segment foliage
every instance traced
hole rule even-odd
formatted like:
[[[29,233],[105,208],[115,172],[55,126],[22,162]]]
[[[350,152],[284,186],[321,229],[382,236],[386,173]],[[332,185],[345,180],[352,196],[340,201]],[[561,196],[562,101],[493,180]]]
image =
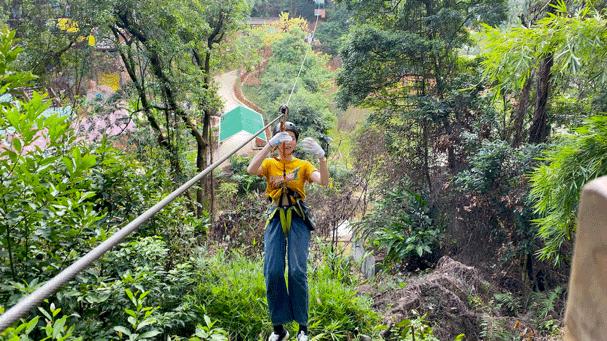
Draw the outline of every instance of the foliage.
[[[200,324],[196,326],[196,330],[194,334],[188,341],[228,341],[227,332],[221,328],[215,327],[216,322],[211,321],[211,319],[206,315],[204,315],[205,326]]]
[[[411,263],[412,271],[416,266],[423,266],[418,262],[423,259],[429,259],[438,252],[441,236],[441,229],[431,218],[427,202],[421,195],[408,191],[405,186],[400,185],[382,192],[382,199],[375,203],[374,209],[355,226],[355,230],[361,237],[371,239],[375,245],[386,253],[385,261],[393,263]]]
[[[563,134],[556,144],[549,148],[542,158],[543,164],[533,171],[531,178],[532,189],[530,195],[534,203],[534,209],[540,217],[535,221],[539,228],[539,235],[546,244],[539,254],[540,258],[553,260],[556,264],[562,261],[564,256],[563,249],[571,239],[575,231],[575,222],[580,192],[584,184],[597,177],[607,174],[607,161],[605,157],[607,150],[607,144],[604,137],[607,133],[607,116],[596,116],[587,120],[585,124],[578,128],[571,134]]]
[[[221,321],[221,325],[228,333],[231,339],[246,340],[267,336],[271,329],[265,296],[265,283],[261,270],[261,261],[257,259],[248,259],[237,253],[228,254],[220,253],[200,260],[197,267],[202,275],[200,284],[193,293],[186,298],[194,306]],[[324,256],[318,255],[320,259],[309,275],[310,299],[310,332],[321,339],[340,339],[349,332],[352,333],[357,327],[363,331],[370,331],[379,317],[371,309],[369,300],[358,295],[354,287],[344,276],[350,276],[348,271],[340,266],[333,268]],[[318,256],[312,255],[311,260]]]
[[[125,288],[125,292],[132,304],[133,309],[125,308],[124,311],[129,315],[128,320],[131,329],[119,325],[112,328],[118,333],[120,340],[123,336],[127,336],[129,340],[149,340],[162,333],[158,330],[153,328],[153,326],[157,321],[151,316],[157,308],[144,306],[145,297],[151,292],[145,291],[141,293],[135,292],[134,294],[129,288]]]
[[[379,315],[371,309],[372,301],[367,297],[358,293],[356,288],[359,282],[352,271],[352,260],[341,254],[328,243],[317,238],[314,243],[319,247],[310,254],[311,273],[309,277],[310,297],[311,302],[309,327],[312,334],[320,340],[341,340],[357,332],[366,333],[375,333],[380,319]]]
[[[56,114],[48,114],[44,111],[50,106],[44,95],[34,92],[30,100],[14,99],[1,103],[0,130],[1,147],[0,162],[2,204],[0,208],[0,231],[4,237],[2,241],[2,249],[6,254],[0,271],[14,280],[21,278],[31,278],[48,272],[53,273],[91,245],[102,239],[107,230],[97,224],[105,214],[95,211],[94,199],[95,195],[91,175],[98,162],[99,154],[93,149],[79,144],[75,139],[66,117],[61,117]],[[15,59],[17,50],[11,47],[14,34],[4,30],[1,39],[5,63],[2,94],[27,84],[32,78],[30,73],[15,72],[10,69],[10,61]]]
[[[519,298],[515,297],[510,293],[496,293],[493,299],[495,303],[496,308],[505,311],[508,316],[516,316],[521,307],[521,303]]]
[[[531,297],[528,306],[534,322],[539,329],[551,335],[558,335],[563,315],[563,308],[564,304],[563,295],[564,289],[558,286],[553,289],[542,292],[534,292]]]
[[[607,81],[607,70],[602,63],[596,63],[596,56],[604,55],[606,43],[605,27],[606,20],[603,15],[593,9],[592,4],[588,3],[576,11],[568,9],[565,1],[559,0],[553,6],[556,13],[551,13],[530,27],[519,26],[503,30],[485,25],[479,43],[484,53],[483,70],[488,79],[497,82],[504,90],[520,90],[531,73],[539,64],[542,59],[550,55],[554,55],[553,76],[557,77],[566,87],[571,77],[582,73],[588,80],[592,79],[596,85],[603,84]]]
[[[439,341],[433,334],[433,331],[426,321],[427,314],[419,316],[414,310],[415,318],[408,319],[404,319],[394,325],[389,331],[391,335],[394,334],[398,335],[398,340],[407,341],[411,340],[430,341]],[[460,341],[465,339],[464,334],[460,334],[454,338],[454,341]]]
[[[271,330],[265,297],[265,283],[260,262],[255,260],[250,260],[238,254],[230,256],[223,253],[219,253],[198,260],[197,269],[202,276],[197,286],[192,293],[185,297],[185,301],[191,301],[191,305],[197,308],[200,312],[214,317],[221,321],[222,327],[227,331],[231,338],[242,340],[256,339],[267,330]]]
[[[253,17],[276,17],[285,12],[289,13],[293,17],[303,17],[311,20],[314,16],[314,10],[315,6],[311,1],[305,0],[264,0],[252,0],[253,5],[252,14]]]
[[[331,72],[326,69],[328,59],[326,55],[314,52],[304,39],[304,32],[297,27],[281,33],[271,44],[272,55],[267,62],[267,66],[261,77],[261,85],[256,89],[258,93],[256,96],[258,103],[265,113],[272,117],[279,107],[290,99],[290,105],[289,120],[301,126],[302,134],[317,137],[327,131],[334,124],[335,116],[330,110],[328,93],[329,92]],[[305,56],[305,62],[300,74],[300,68]]]
[[[350,13],[343,3],[336,3],[332,1],[326,8],[327,19],[318,25],[315,37],[321,44],[322,51],[331,55],[336,56],[338,53],[343,40],[349,29],[350,25]]]
[[[237,183],[237,193],[241,195],[252,192],[254,190],[260,191],[264,189],[264,181],[262,177],[249,175],[246,170],[251,158],[236,155],[231,158],[230,159],[232,174],[229,178]]]
[[[28,321],[23,321],[15,327],[9,327],[0,334],[3,340],[10,341],[50,340],[65,341],[80,341],[84,338],[73,336],[75,326],[67,324],[68,316],[66,315],[60,316],[61,308],[56,308],[52,302],[47,310],[40,307],[37,309],[43,314],[45,324],[40,323],[40,316],[36,316]]]

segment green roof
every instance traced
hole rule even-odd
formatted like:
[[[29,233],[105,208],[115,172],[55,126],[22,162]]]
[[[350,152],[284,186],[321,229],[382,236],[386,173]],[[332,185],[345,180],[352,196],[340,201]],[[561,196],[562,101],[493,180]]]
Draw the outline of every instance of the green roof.
[[[264,126],[263,116],[259,113],[253,110],[243,106],[239,106],[224,114],[221,117],[219,138],[219,142],[223,142],[232,136],[242,131],[254,134],[263,128]],[[267,135],[263,131],[258,137],[265,140]]]

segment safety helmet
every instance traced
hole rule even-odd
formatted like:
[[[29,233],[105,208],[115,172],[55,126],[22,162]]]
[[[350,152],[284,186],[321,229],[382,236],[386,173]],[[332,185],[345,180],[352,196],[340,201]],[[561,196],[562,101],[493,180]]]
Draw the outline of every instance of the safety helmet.
[[[295,139],[298,140],[300,131],[299,128],[293,123],[288,121],[286,122],[285,123],[285,131],[290,131],[294,133],[295,135]],[[275,125],[275,126],[273,130],[273,135],[275,135],[281,131],[281,124],[280,122]]]

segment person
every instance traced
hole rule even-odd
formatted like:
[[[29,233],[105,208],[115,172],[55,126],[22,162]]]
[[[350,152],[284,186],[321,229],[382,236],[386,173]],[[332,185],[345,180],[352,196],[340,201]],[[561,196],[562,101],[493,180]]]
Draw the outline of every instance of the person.
[[[268,341],[277,341],[288,340],[289,334],[283,325],[294,320],[299,326],[297,341],[307,341],[308,303],[307,263],[310,235],[313,227],[307,207],[304,202],[306,196],[305,183],[313,183],[328,186],[329,176],[325,153],[321,146],[312,138],[305,138],[301,144],[303,150],[319,158],[319,171],[308,161],[299,159],[293,156],[300,133],[298,127],[291,122],[285,122],[284,132],[278,123],[273,131],[273,136],[262,150],[254,156],[247,168],[248,174],[266,177],[266,193],[271,204],[266,214],[267,218],[264,236],[264,273],[268,306],[273,327],[273,331],[269,337]],[[285,255],[288,260],[288,290],[284,274],[285,268]],[[276,158],[267,158],[271,151],[278,148],[280,155]]]

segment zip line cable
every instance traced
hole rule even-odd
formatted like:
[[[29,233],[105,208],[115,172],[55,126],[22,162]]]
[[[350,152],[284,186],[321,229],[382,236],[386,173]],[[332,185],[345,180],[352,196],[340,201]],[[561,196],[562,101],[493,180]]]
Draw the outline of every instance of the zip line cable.
[[[229,153],[219,159],[168,195],[163,199],[147,210],[100,244],[49,280],[29,295],[23,298],[15,305],[0,316],[0,333],[26,314],[44,300],[56,292],[65,284],[103,255],[118,244],[129,235],[137,230],[141,225],[183,193],[211,172],[230,157],[278,121],[288,116],[288,106],[307,59],[308,50],[306,50],[296,78],[290,92],[286,105],[286,110],[281,109],[279,115],[252,136]],[[317,13],[313,31],[309,41],[310,47],[313,42],[320,14]]]
[[[304,57],[299,69],[298,73],[296,77],[289,95],[288,99],[286,103],[286,106],[288,106],[295,89],[298,79],[299,79],[305,64],[306,60],[307,60],[308,50],[306,50],[304,54]],[[310,45],[310,51],[312,48],[312,43],[314,40],[316,30],[320,15],[320,13],[316,13],[316,18],[313,30],[310,39],[309,43]],[[320,3],[317,8],[320,9]]]

